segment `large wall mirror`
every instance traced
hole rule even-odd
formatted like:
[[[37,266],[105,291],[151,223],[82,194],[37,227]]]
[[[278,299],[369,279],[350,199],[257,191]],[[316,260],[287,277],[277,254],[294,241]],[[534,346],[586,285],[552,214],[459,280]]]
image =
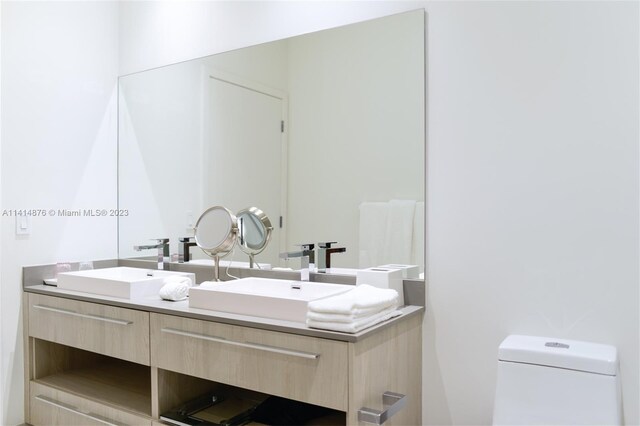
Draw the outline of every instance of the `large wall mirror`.
[[[395,263],[424,265],[425,133],[425,13],[418,10],[219,54],[119,77],[119,115],[118,188],[119,208],[128,210],[128,215],[119,218],[119,258],[134,258],[154,254],[137,252],[132,248],[153,238],[170,238],[172,254],[178,251],[178,238],[193,235],[193,227],[201,212],[218,204],[236,212],[255,205],[269,217],[273,227],[270,245],[255,258],[258,263],[294,267],[298,264],[280,259],[279,253],[295,250],[296,244],[338,241],[333,247],[346,247],[346,252],[334,255],[331,261],[333,268],[360,268]],[[224,260],[249,261],[246,255],[238,248]],[[207,257],[197,248],[191,248],[195,259]]]

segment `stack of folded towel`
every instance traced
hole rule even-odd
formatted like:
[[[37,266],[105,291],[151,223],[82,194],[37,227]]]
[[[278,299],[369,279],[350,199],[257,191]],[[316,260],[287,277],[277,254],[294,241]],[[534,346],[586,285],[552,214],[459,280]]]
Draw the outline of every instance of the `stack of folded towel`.
[[[187,297],[189,288],[191,287],[192,283],[190,278],[185,276],[168,276],[163,281],[163,287],[159,291],[159,295],[163,300],[178,301],[183,300]]]
[[[308,303],[307,324],[310,327],[349,333],[354,333],[401,314],[398,308],[398,294],[395,290],[378,288],[366,284],[362,284],[347,292],[334,296],[310,302]]]

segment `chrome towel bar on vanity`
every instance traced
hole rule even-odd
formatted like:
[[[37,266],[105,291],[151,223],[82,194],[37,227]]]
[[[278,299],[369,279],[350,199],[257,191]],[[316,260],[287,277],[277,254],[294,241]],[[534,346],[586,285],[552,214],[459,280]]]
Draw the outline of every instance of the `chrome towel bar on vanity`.
[[[358,421],[380,425],[386,422],[390,418],[401,410],[406,404],[408,396],[388,391],[383,394],[383,405],[387,407],[384,411],[367,408],[361,408],[358,412]]]

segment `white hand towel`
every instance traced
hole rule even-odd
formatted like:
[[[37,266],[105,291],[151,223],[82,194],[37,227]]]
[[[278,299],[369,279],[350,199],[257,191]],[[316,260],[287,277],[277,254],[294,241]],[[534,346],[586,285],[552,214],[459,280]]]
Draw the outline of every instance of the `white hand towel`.
[[[163,287],[159,290],[159,295],[162,299],[167,300],[174,301],[178,301],[186,299],[189,289],[189,284],[191,280],[187,278],[185,283],[185,281],[169,280],[165,278]]]
[[[398,293],[392,289],[383,289],[374,287],[367,284],[362,284],[347,292],[334,296],[309,302],[308,307],[309,311],[338,314],[351,315],[355,309],[367,309],[376,308],[383,309],[392,306],[397,306],[398,300]]]
[[[411,260],[411,254],[416,200],[391,200],[389,203],[389,210],[383,249],[383,255],[384,263],[395,263],[408,264]]]
[[[389,207],[389,203],[385,202],[362,202],[359,207],[359,268],[365,268],[375,266],[384,263],[382,260],[383,248],[385,244],[385,235],[387,227],[387,219]]]
[[[363,319],[363,318],[370,317],[379,313],[384,310],[393,309],[397,307],[393,305],[385,308],[378,307],[359,309],[357,308],[353,310],[351,314],[341,314],[318,312],[309,310],[307,313],[307,319],[319,322],[331,322],[348,323]]]
[[[307,326],[313,328],[317,328],[348,333],[355,333],[362,330],[394,317],[401,315],[401,311],[390,308],[380,312],[380,313],[350,323],[328,322],[307,320]]]

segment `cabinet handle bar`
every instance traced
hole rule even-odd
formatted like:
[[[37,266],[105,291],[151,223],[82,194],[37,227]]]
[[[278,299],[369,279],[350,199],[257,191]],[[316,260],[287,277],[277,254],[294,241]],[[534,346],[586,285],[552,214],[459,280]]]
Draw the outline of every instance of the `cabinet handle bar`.
[[[121,423],[116,423],[103,417],[86,413],[79,411],[76,407],[57,401],[45,396],[41,395],[37,395],[35,399],[45,403],[75,414],[92,420],[108,426],[121,426]]]
[[[321,355],[319,354],[297,351],[276,347],[260,344],[245,342],[238,342],[219,337],[215,337],[202,334],[188,332],[171,328],[162,328],[161,332],[178,335],[225,344],[233,346],[243,347],[281,354],[299,357],[309,359],[318,359]]]
[[[121,325],[129,325],[133,323],[132,321],[129,321],[111,318],[95,315],[88,314],[84,314],[70,310],[58,308],[42,305],[37,304],[32,306],[37,309],[59,313],[83,318],[92,319],[105,322]]]
[[[377,425],[381,425],[398,412],[406,405],[407,397],[408,396],[388,391],[383,393],[383,405],[388,407],[383,411],[367,408],[361,408],[358,412],[358,422],[372,423]]]

